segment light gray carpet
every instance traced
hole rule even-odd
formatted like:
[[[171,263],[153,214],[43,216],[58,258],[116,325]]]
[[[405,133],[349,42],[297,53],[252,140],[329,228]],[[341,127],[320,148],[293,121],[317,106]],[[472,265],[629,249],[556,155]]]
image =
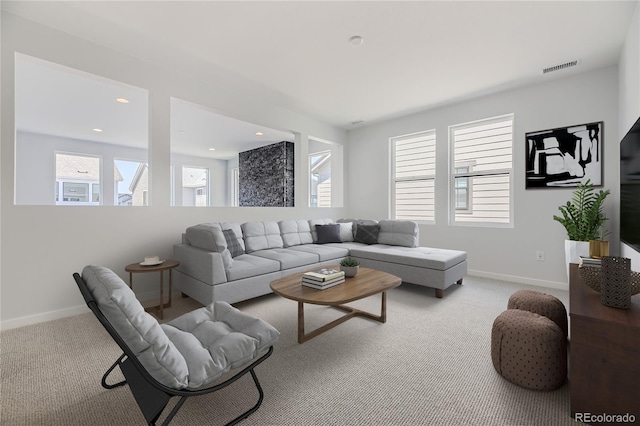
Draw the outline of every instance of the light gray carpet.
[[[296,340],[297,303],[272,295],[237,304],[240,309],[260,317],[277,327],[282,334],[271,357],[256,369],[265,392],[264,402],[259,410],[241,424],[250,425],[576,425],[569,413],[568,385],[554,392],[531,391],[508,383],[494,371],[490,357],[490,335],[493,321],[506,307],[509,296],[518,289],[527,288],[556,295],[568,306],[568,292],[520,285],[468,276],[463,286],[453,286],[441,300],[435,298],[431,289],[404,284],[388,293],[386,325],[357,317],[299,346]],[[0,425],[141,425],[144,420],[127,386],[107,391],[100,386],[101,375],[121,353],[91,313],[1,332],[1,352]],[[225,423],[253,404],[258,396],[248,376],[221,392],[188,400],[171,425],[216,425]],[[343,314],[332,308],[306,305],[307,331]],[[195,301],[178,297],[164,315],[169,319],[199,306]],[[380,307],[380,296],[375,296],[352,304],[378,314]]]

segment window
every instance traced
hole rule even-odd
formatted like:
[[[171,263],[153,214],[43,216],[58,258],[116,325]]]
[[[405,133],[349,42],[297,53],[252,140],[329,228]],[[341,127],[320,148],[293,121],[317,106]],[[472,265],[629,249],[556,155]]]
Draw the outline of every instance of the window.
[[[55,160],[56,179],[55,194],[55,200],[57,205],[99,205],[101,200],[100,193],[100,182],[101,178],[100,167],[100,157],[70,154],[56,153]]]
[[[231,201],[230,205],[233,207],[239,207],[239,168],[235,167],[231,169],[231,186],[230,190],[231,196]]]
[[[115,205],[123,206],[148,205],[147,197],[149,180],[148,177],[148,167],[147,163],[132,160],[116,159],[114,162]]]
[[[182,180],[182,206],[209,206],[209,188],[208,169],[197,167],[183,167]]]
[[[512,156],[513,134],[513,114],[450,127],[451,183],[451,224],[469,224],[512,225]]]
[[[436,134],[435,130],[391,138],[392,150],[392,173],[393,181],[391,190],[392,198],[392,217],[396,219],[435,222],[435,179],[436,165],[435,161],[436,141]]]
[[[454,195],[455,210],[459,211],[464,211],[471,212],[471,199],[470,182],[468,177],[461,177],[455,180]],[[455,173],[458,174],[463,175],[469,172],[470,166],[464,167],[455,167]]]
[[[310,207],[331,207],[331,151],[313,153],[309,155],[310,185]]]

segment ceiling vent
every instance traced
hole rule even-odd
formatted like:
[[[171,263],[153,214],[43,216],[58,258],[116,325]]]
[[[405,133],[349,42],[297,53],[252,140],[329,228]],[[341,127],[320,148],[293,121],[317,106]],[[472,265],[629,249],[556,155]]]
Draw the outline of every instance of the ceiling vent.
[[[581,62],[579,60],[575,60],[573,61],[572,61],[561,64],[546,68],[543,69],[542,72],[544,74],[576,66]]]

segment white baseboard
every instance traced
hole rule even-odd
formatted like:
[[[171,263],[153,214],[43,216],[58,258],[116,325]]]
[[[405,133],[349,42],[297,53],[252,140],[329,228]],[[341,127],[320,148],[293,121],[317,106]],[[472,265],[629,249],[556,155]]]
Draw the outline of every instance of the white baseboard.
[[[559,289],[569,291],[569,283],[541,280],[525,277],[508,275],[482,271],[473,270],[469,270],[468,275],[506,281],[530,285],[541,287]]]
[[[4,331],[7,330],[35,324],[54,320],[90,312],[86,304],[82,305],[37,314],[11,319],[0,322],[0,330]]]
[[[90,312],[90,311],[86,304],[76,306],[57,310],[6,320],[0,322],[0,331],[8,330],[30,325],[64,318]],[[159,295],[158,292],[146,292],[137,295],[138,299],[146,301],[149,300],[158,299]],[[175,296],[174,291],[171,296]]]

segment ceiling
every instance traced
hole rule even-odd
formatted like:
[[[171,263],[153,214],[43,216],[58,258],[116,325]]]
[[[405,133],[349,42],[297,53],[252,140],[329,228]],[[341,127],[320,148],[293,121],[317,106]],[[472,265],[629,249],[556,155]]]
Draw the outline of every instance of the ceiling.
[[[276,2],[166,1],[138,1],[20,2],[2,1],[3,9],[69,33],[164,66],[184,67],[187,59],[200,66],[213,82],[224,81],[227,88],[306,115],[335,126],[347,129],[504,89],[587,71],[617,64],[637,1],[463,1],[292,1]],[[578,66],[543,74],[542,69],[574,60],[580,61]],[[364,43],[356,47],[347,41],[356,34],[364,38]]]

